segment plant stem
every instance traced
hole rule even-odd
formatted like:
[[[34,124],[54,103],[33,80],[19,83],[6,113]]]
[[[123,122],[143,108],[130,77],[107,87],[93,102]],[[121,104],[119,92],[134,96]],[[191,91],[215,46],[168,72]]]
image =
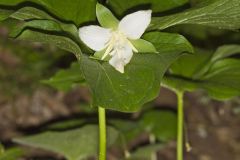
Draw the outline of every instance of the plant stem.
[[[149,138],[150,142],[150,144],[154,145],[156,142],[156,138],[154,134],[150,134]],[[151,156],[151,160],[157,160],[157,155],[155,151],[153,152],[152,152]]]
[[[105,109],[101,107],[98,107],[99,121],[99,160],[106,160],[106,118]]]
[[[178,131],[177,136],[177,160],[183,160],[183,138],[184,122],[183,124],[184,119],[184,115],[183,100],[183,92],[177,92],[177,96],[178,108],[178,126],[177,133]]]

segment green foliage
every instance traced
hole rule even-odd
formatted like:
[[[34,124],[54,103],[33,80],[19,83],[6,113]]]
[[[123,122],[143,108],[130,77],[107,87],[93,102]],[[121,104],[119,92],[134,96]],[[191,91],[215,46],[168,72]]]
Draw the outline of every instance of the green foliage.
[[[142,105],[151,100],[155,98],[158,94],[160,87],[161,79],[164,73],[172,62],[180,55],[184,52],[192,52],[192,48],[188,41],[180,36],[173,34],[169,34],[169,37],[167,37],[163,34],[159,32],[145,34],[143,38],[152,43],[157,49],[158,53],[147,54],[137,53],[132,59],[130,64],[126,66],[126,69],[124,74],[119,73],[114,69],[106,62],[100,62],[84,56],[81,60],[82,70],[85,77],[87,83],[90,87],[93,97],[93,102],[95,106],[101,106],[105,108],[126,112],[138,111]],[[177,43],[181,43],[188,47],[178,48],[171,48]],[[169,41],[170,38],[173,41]],[[161,41],[157,40],[161,39]]]
[[[239,58],[231,57],[240,53],[240,45],[224,45],[226,46],[219,47],[215,53],[204,53],[204,51],[198,53],[194,55],[181,57],[171,68],[171,74],[167,75],[164,81],[164,85],[165,85],[175,90],[175,89],[185,91],[193,91],[197,89],[202,89],[206,91],[212,97],[219,100],[232,98],[232,97],[240,95],[240,77],[239,72],[240,66],[240,62]]]
[[[109,9],[102,5],[98,3],[96,7],[96,13],[98,21],[102,27],[108,28],[112,28],[117,29],[119,21],[116,18]]]
[[[140,121],[141,124],[142,122],[142,126],[144,126],[146,131],[151,134],[155,136],[158,140],[163,141],[168,141],[176,138],[177,132],[176,127],[177,129],[177,118],[175,113],[167,111],[149,111],[151,112],[146,112],[143,116]]]
[[[152,20],[152,24],[149,29],[158,29],[162,30],[172,26],[183,24],[196,24],[215,27],[217,28],[224,29],[236,30],[240,28],[240,11],[239,9],[240,5],[240,1],[238,0],[215,0],[213,1],[205,2],[204,5],[196,6],[197,7],[191,9],[184,12],[179,13],[163,17],[154,17]]]
[[[68,160],[78,160],[85,159],[90,156],[94,156],[97,154],[98,150],[98,126],[92,125],[88,125],[81,128],[67,131],[57,132],[52,131],[46,132],[31,136],[15,139],[14,141],[20,144],[43,149],[55,152],[65,156]],[[108,127],[107,131],[108,139],[108,144],[109,146],[114,143],[118,136],[118,133],[114,128]]]
[[[150,32],[144,35],[143,34],[143,38],[153,43],[155,47],[159,54],[164,53],[185,53],[185,52],[189,53],[193,53],[194,51],[192,46],[188,41],[186,38],[181,35],[172,33],[156,32]]]
[[[78,26],[83,23],[96,20],[95,19],[95,12],[96,0],[80,0],[82,1],[76,0],[61,1],[57,0],[28,0],[30,1],[22,0],[0,0],[0,5],[13,6],[22,4],[29,5],[31,4],[28,2],[32,2],[36,8],[42,8],[42,7],[49,12],[57,17],[57,18],[67,22],[72,22],[76,25]]]
[[[10,36],[18,40],[24,40],[54,45],[64,50],[75,54],[80,63],[73,63],[69,69],[61,70],[54,75],[51,79],[43,82],[58,89],[67,91],[78,83],[86,83],[90,88],[93,98],[93,105],[123,112],[130,112],[137,111],[147,102],[158,96],[162,79],[164,85],[176,91],[193,91],[197,89],[203,89],[212,97],[218,99],[224,99],[240,95],[240,60],[237,56],[240,52],[240,45],[229,45],[221,47],[214,53],[207,51],[199,51],[195,54],[182,56],[185,53],[194,53],[193,47],[181,34],[157,32],[156,30],[164,30],[177,25],[188,24],[208,26],[223,29],[236,30],[240,28],[240,0],[211,0],[201,3],[186,11],[162,17],[154,17],[148,31],[153,31],[143,35],[143,39],[132,42],[139,52],[134,55],[131,63],[126,66],[124,74],[119,73],[105,61],[96,60],[104,51],[96,53],[94,60],[92,51],[85,46],[79,38],[78,27],[92,22],[97,23],[96,18],[102,27],[117,29],[118,21],[114,16],[103,4],[107,4],[117,15],[123,16],[131,10],[140,9],[152,9],[154,13],[158,13],[171,10],[176,11],[182,6],[188,3],[188,0],[114,0],[102,1],[99,5],[96,0],[71,0],[67,1],[51,0],[0,0],[0,20],[13,21],[8,25],[11,31]],[[48,132],[23,138],[17,139],[18,143],[49,150],[63,155],[70,160],[77,160],[96,155],[98,140],[98,126],[90,125],[79,129],[61,132]],[[108,127],[109,142],[114,143],[120,133],[126,141],[131,140],[141,133],[146,132],[164,142],[174,138],[176,134],[176,114],[168,112],[147,111],[139,120],[110,120],[110,124],[119,130]],[[150,159],[152,153],[161,148],[161,143],[140,148],[131,154],[131,159]],[[35,63],[37,73],[41,75],[40,69],[46,69],[53,63],[37,57],[28,59],[27,63]],[[54,126],[58,128],[69,126],[82,125],[89,121],[80,119],[80,121]],[[0,155],[0,159],[4,156],[3,160],[10,156],[15,158],[22,154],[16,150]],[[182,57],[177,61],[169,68],[172,63],[181,56]],[[0,69],[0,73],[5,73],[5,69]],[[172,12],[166,12],[161,15],[164,15]],[[203,35],[196,33],[197,37]],[[167,71],[166,77],[162,78]],[[43,63],[36,63],[38,60]]]
[[[90,6],[95,5],[96,1],[87,1],[84,5],[88,5],[76,16],[76,7],[83,7],[83,3],[78,1],[74,6],[72,2],[60,2],[52,9],[53,1],[37,1],[31,1],[45,7],[49,11],[41,10],[41,8],[33,6],[29,7],[27,3],[22,7],[8,16],[24,21],[21,27],[11,33],[18,39],[42,42],[43,43],[53,44],[64,50],[74,53],[80,61],[81,68],[83,75],[93,94],[93,103],[95,106],[99,105],[105,108],[121,111],[128,112],[136,111],[145,103],[155,98],[158,94],[162,77],[172,62],[183,53],[188,52],[193,52],[191,45],[185,38],[180,35],[167,33],[155,32],[148,33],[143,36],[144,40],[151,42],[154,46],[148,44],[142,41],[135,44],[143,52],[150,49],[153,53],[149,54],[135,54],[131,62],[126,68],[126,74],[117,73],[108,63],[95,60],[84,55],[86,52],[92,54],[82,44],[79,40],[77,30],[74,24],[81,24],[78,19],[91,21],[91,14],[95,14]],[[239,2],[236,0],[219,0],[212,2],[206,2],[202,5],[185,12],[165,17],[154,18],[150,28],[155,29],[164,29],[177,24],[203,24],[228,29],[239,29],[239,15],[238,11]],[[108,27],[116,27],[117,21],[111,12],[101,4],[97,4],[96,10],[98,19],[101,25]],[[154,11],[161,11],[176,7],[186,3],[186,1],[180,1],[174,4],[173,1],[163,2],[157,5],[155,4],[159,1],[152,1],[150,2],[155,7]],[[127,5],[128,7],[146,3],[141,1],[128,1],[133,4],[123,3],[121,0],[121,4]],[[24,1],[0,1],[4,5],[15,5]],[[118,1],[113,0],[108,2],[111,7],[117,12],[114,4],[118,4]],[[72,12],[62,15],[67,9],[72,9]],[[3,12],[2,17],[6,17],[7,12]],[[68,23],[65,20],[73,22],[72,24]],[[164,8],[157,8],[162,5]],[[89,15],[84,13],[92,13]]]
[[[176,125],[177,115],[173,112],[166,110],[150,110],[142,113],[139,118],[135,119],[131,119],[127,118],[123,119],[113,118],[108,119],[108,121],[109,125],[113,126],[119,133],[119,134],[122,138],[123,142],[119,143],[121,147],[121,145],[126,145],[123,143],[127,143],[134,140],[140,135],[143,133],[147,133],[157,138],[155,139],[162,142],[166,142],[170,140],[175,139],[176,135]],[[98,122],[96,118],[91,117],[89,118],[81,119],[81,118],[62,121],[51,124],[50,125],[46,127],[46,129],[55,130],[66,130],[72,128],[76,128],[90,122],[94,123]],[[164,123],[167,122],[169,123]]]
[[[143,53],[157,53],[157,51],[153,44],[143,39],[140,39],[136,40],[131,40],[131,42],[138,51],[138,52]]]
[[[148,160],[152,159],[153,154],[156,154],[156,152],[163,148],[164,145],[162,144],[151,144],[153,145],[148,145],[137,148],[135,151],[130,154],[129,158],[126,159],[128,160]]]
[[[5,151],[1,154],[0,155],[0,160],[14,160],[18,159],[23,156],[24,152],[22,149],[18,148],[11,148]]]
[[[82,83],[85,82],[83,75],[79,72],[80,68],[80,64],[76,62],[72,63],[70,68],[66,69],[59,70],[55,75],[48,80],[41,81],[44,83],[50,85],[50,86],[59,90],[66,91],[68,91],[73,88],[73,87]]]
[[[81,53],[82,53],[80,48],[74,41],[67,37],[63,36],[53,35],[49,34],[45,34],[40,32],[29,30],[25,30],[16,38],[19,40],[32,41],[37,42],[41,42],[47,44],[51,44],[56,46],[60,48],[69,52],[74,53],[77,58],[80,58]]]
[[[137,6],[143,6],[148,7],[147,9],[151,8],[153,11],[154,12],[161,12],[176,8],[185,4],[189,1],[187,0],[108,0],[107,3],[108,4],[109,4],[118,15],[124,15],[122,14],[127,12],[126,11]]]

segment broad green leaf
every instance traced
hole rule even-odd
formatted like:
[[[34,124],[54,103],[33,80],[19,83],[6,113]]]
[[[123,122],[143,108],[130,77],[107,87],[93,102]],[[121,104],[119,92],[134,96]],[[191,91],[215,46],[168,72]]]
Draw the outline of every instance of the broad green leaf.
[[[61,1],[57,0],[30,0],[27,2],[32,2],[36,4],[37,5],[30,5],[35,7],[36,8],[40,8],[39,5],[44,7],[47,11],[53,14],[64,21],[72,22],[76,24],[78,26],[83,23],[87,22],[94,21],[96,16],[95,15],[96,0],[80,0],[82,1],[76,0]],[[22,4],[26,7],[29,3],[23,3],[27,1],[25,0],[0,0],[0,5],[13,6],[17,5]]]
[[[49,34],[57,35],[58,34],[63,35],[74,40],[75,42],[79,44],[83,51],[88,53],[91,52],[80,40],[78,33],[78,29],[74,24],[67,22],[63,22],[58,19],[55,18],[57,17],[53,17],[47,13],[43,11],[36,8],[30,7],[24,7],[19,9],[8,15],[8,16],[12,21],[12,18],[16,19],[21,21],[21,24],[10,26],[14,29],[9,30],[13,32],[11,32],[10,36],[14,37],[18,35],[20,33],[27,28],[30,28],[35,29],[41,32],[52,31],[54,32]],[[25,21],[27,22],[22,22]]]
[[[59,121],[61,122],[56,122],[47,126],[46,127],[47,130],[54,130],[52,131],[61,130],[67,130],[80,127],[81,126],[82,126],[87,123],[90,123],[90,120],[85,118],[86,119],[81,119],[77,118],[79,119],[74,119]]]
[[[1,154],[0,155],[0,160],[14,160],[18,159],[23,156],[24,152],[22,149],[18,148],[12,148],[7,150],[3,153]]]
[[[111,12],[109,9],[102,5],[98,3],[97,2],[96,9],[96,13],[98,21],[102,27],[109,28],[117,29],[119,22],[116,18]]]
[[[80,84],[84,82],[84,78],[81,72],[80,68],[80,64],[76,62],[75,62],[73,63],[72,63],[70,68],[66,69],[63,69],[59,71],[52,77],[48,80],[46,80],[42,81],[42,82],[51,86],[59,90],[68,91],[74,87],[75,86]]]
[[[2,21],[8,18],[14,11],[13,10],[9,10],[3,9],[0,8],[0,21]]]
[[[141,124],[142,122],[142,126],[144,126],[147,132],[155,136],[158,140],[163,141],[167,141],[171,139],[175,139],[177,134],[177,129],[176,131],[177,125],[177,117],[175,113],[168,111],[149,111],[144,114],[140,121]]]
[[[180,58],[171,66],[170,70],[172,74],[175,74],[187,77],[193,77],[191,78],[195,79],[195,77],[199,77],[200,71],[202,75],[202,73],[205,73],[209,66],[208,67],[207,65],[209,60],[212,56],[211,52],[203,50],[200,50],[198,49],[194,55],[185,55]],[[207,69],[204,70],[202,69],[206,67],[207,66]]]
[[[54,25],[56,25],[58,24],[61,29],[62,30],[71,34],[76,37],[77,35],[78,37],[78,31],[77,27],[73,24],[69,23],[64,23],[52,17],[43,11],[32,7],[23,7],[25,8],[21,8],[9,16],[12,18],[17,19],[22,21],[26,21],[26,19],[29,23],[29,20],[43,20],[38,22],[40,23],[38,24],[43,23],[43,24],[46,23],[47,21],[50,23],[58,23]],[[37,29],[40,29],[49,30],[48,28],[44,29],[44,27],[37,27]]]
[[[172,26],[183,24],[198,24],[207,26],[216,27],[220,29],[226,29],[235,30],[240,28],[240,11],[239,9],[240,5],[240,1],[238,0],[214,0],[213,2],[211,1],[207,3],[198,7],[193,8],[184,12],[179,13],[163,17],[156,17],[152,18],[152,23],[150,27],[150,29],[158,29],[162,30]]]
[[[156,154],[156,152],[163,148],[165,146],[162,144],[154,144],[150,145],[147,145],[137,148],[136,151],[135,150],[132,154],[131,152],[129,158],[126,159],[128,160],[148,160],[152,159],[152,155],[153,156],[152,154]]]
[[[9,16],[12,18],[17,19],[23,21],[28,20],[39,19],[43,19],[54,20],[54,18],[49,15],[45,12],[39,9],[32,7],[25,7],[21,8],[16,11]]]
[[[17,26],[11,31],[10,36],[11,37],[17,37],[24,29],[30,27],[28,28],[38,29],[42,29],[44,31],[54,31],[59,32],[63,31],[60,25],[57,23],[53,21],[47,20],[34,20],[27,22]]]
[[[211,53],[203,54],[199,53],[191,56],[185,57],[181,57],[171,68],[171,74],[166,75],[163,82],[165,86],[171,88],[175,90],[190,91],[194,91],[198,89],[204,90],[213,98],[220,100],[228,99],[240,95],[240,59],[238,58],[230,57],[240,53],[239,45],[227,45],[225,46],[219,47],[215,53]],[[190,68],[192,69],[185,69]]]
[[[141,6],[145,6],[145,9],[147,9],[151,8],[153,11],[154,12],[160,12],[169,10],[183,5],[187,3],[189,1],[187,0],[108,0],[107,3],[108,4],[109,4],[118,15],[122,15],[127,12],[126,11],[135,7]]]
[[[179,52],[186,52],[193,53],[194,51],[192,46],[188,41],[186,38],[181,35],[172,33],[155,32],[151,32],[143,35],[143,39],[148,40],[146,41],[152,42],[156,49],[158,53]]]
[[[119,132],[119,133],[122,137],[123,142],[121,142],[125,145],[133,140],[135,140],[138,136],[144,132],[144,130],[142,126],[141,125],[138,120],[119,119],[109,119],[109,124],[110,124],[116,128]]]
[[[224,45],[226,46],[219,47],[214,54],[211,60],[214,61],[228,57],[233,55],[237,53],[239,53],[240,55],[240,45]]]
[[[51,44],[56,46],[62,49],[75,54],[75,56],[79,59],[82,53],[81,54],[81,50],[79,47],[74,41],[69,38],[61,36],[56,35],[46,34],[39,32],[30,30],[26,30],[22,32],[21,35],[18,36],[17,39],[22,40],[32,41],[35,42],[39,42],[47,44]]]
[[[160,86],[160,77],[162,76],[165,69],[166,63],[160,63],[162,57],[155,54],[142,55],[136,54],[132,60],[128,65],[124,74],[119,73],[111,66],[106,62],[101,62],[89,58],[84,56],[81,60],[81,64],[84,76],[85,74],[86,81],[90,88],[92,92],[93,96],[94,106],[101,106],[105,108],[128,112],[136,111],[147,101],[151,100],[156,97]]]
[[[106,51],[106,47],[105,49],[98,51],[95,52],[93,57],[91,58],[95,59],[102,60],[102,57],[103,57]],[[106,61],[107,61],[111,58],[110,55],[107,55],[103,60]]]
[[[60,21],[52,17],[43,11],[32,7],[23,7],[25,8],[20,8],[20,9],[8,15],[8,18],[11,18],[16,19],[21,21],[28,21],[20,25],[16,25],[16,26],[13,30],[10,36],[14,37],[16,36],[24,30],[24,29],[29,27],[32,28],[45,31],[52,31],[61,32],[65,32],[67,33],[69,37],[74,37],[76,41],[80,42],[78,35],[78,31],[77,27],[73,24],[69,23],[63,23]]]
[[[88,125],[81,128],[67,131],[57,132],[52,131],[46,132],[31,136],[15,139],[14,141],[20,144],[47,150],[55,152],[63,155],[69,160],[80,160],[85,159],[90,156],[94,156],[97,155],[98,151],[98,126],[94,125]],[[114,143],[118,136],[118,133],[114,128],[108,127],[107,133],[108,137],[108,146],[109,146]]]
[[[77,28],[73,25],[69,24],[64,24],[58,23],[52,20],[33,20],[26,22],[18,25],[12,29],[9,36],[12,37],[17,37],[21,32],[27,28],[35,29],[40,30],[44,32],[49,31],[61,33],[63,34],[64,33],[70,37],[75,37],[75,39],[77,42],[79,38],[76,36],[78,36],[78,32]]]
[[[85,56],[81,59],[81,65],[83,73],[90,88],[93,96],[93,105],[115,110],[127,112],[131,112],[139,110],[143,104],[153,99],[157,96],[159,92],[161,79],[166,70],[172,62],[178,58],[183,52],[189,52],[193,49],[189,47],[189,43],[186,39],[184,42],[180,35],[181,42],[183,46],[185,42],[187,47],[176,48],[174,51],[174,46],[179,43],[179,36],[169,34],[171,40],[173,41],[169,41],[169,38],[164,38],[163,33],[154,32],[154,33],[145,34],[144,38],[153,44],[156,48],[159,53],[157,54],[143,54],[135,53],[131,61],[125,68],[125,73],[123,74],[117,71],[111,66],[106,62],[96,60],[89,58]],[[159,42],[159,38],[161,41]]]
[[[143,39],[139,39],[137,40],[131,40],[131,42],[133,45],[138,51],[138,52],[143,53],[157,53],[157,51],[153,44]]]

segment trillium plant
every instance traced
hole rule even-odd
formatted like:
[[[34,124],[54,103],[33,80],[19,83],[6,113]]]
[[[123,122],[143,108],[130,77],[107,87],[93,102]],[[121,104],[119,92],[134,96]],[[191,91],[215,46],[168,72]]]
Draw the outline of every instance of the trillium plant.
[[[192,35],[198,38],[208,37],[207,33],[209,28],[215,31],[231,30],[227,33],[240,29],[240,0],[214,0],[194,3],[187,0],[100,0],[27,0],[0,0],[0,21],[9,28],[9,35],[12,39],[42,43],[55,46],[61,49],[74,54],[77,60],[67,69],[61,70],[48,80],[41,81],[59,90],[69,91],[78,84],[89,88],[92,98],[90,107],[98,109],[98,125],[91,123],[93,119],[80,117],[77,122],[51,126],[47,129],[62,127],[64,131],[45,132],[32,136],[13,139],[16,143],[52,151],[60,154],[69,160],[81,160],[94,156],[101,160],[107,160],[107,147],[114,145],[123,148],[124,155],[120,159],[129,160],[157,160],[156,151],[162,148],[164,142],[175,139],[177,140],[176,151],[177,160],[184,160],[184,150],[190,150],[190,142],[184,140],[184,113],[183,100],[185,92],[192,92],[200,89],[204,91],[213,99],[224,100],[240,95],[240,60],[235,55],[240,54],[240,44],[232,44],[221,46],[214,46],[216,51],[206,51],[192,45],[183,35]],[[160,112],[144,107],[159,95],[160,87],[168,88],[177,95],[177,114],[164,111]],[[133,151],[127,147],[127,142],[132,140],[143,132],[149,134],[149,143],[147,147],[137,149]],[[110,118],[106,122],[106,110],[127,113],[138,112],[140,116],[132,120]],[[201,33],[195,31],[200,26]],[[69,129],[63,127],[70,124]],[[204,39],[208,43],[208,38]]]

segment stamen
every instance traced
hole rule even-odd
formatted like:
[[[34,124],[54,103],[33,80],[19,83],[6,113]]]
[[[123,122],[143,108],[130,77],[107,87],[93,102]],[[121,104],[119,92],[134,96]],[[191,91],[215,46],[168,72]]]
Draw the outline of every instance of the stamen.
[[[101,59],[102,59],[102,60],[106,58],[107,55],[111,52],[113,48],[113,44],[109,44],[109,45],[106,50],[104,54]]]
[[[138,51],[131,42],[127,40],[128,43],[134,52],[138,53]]]

